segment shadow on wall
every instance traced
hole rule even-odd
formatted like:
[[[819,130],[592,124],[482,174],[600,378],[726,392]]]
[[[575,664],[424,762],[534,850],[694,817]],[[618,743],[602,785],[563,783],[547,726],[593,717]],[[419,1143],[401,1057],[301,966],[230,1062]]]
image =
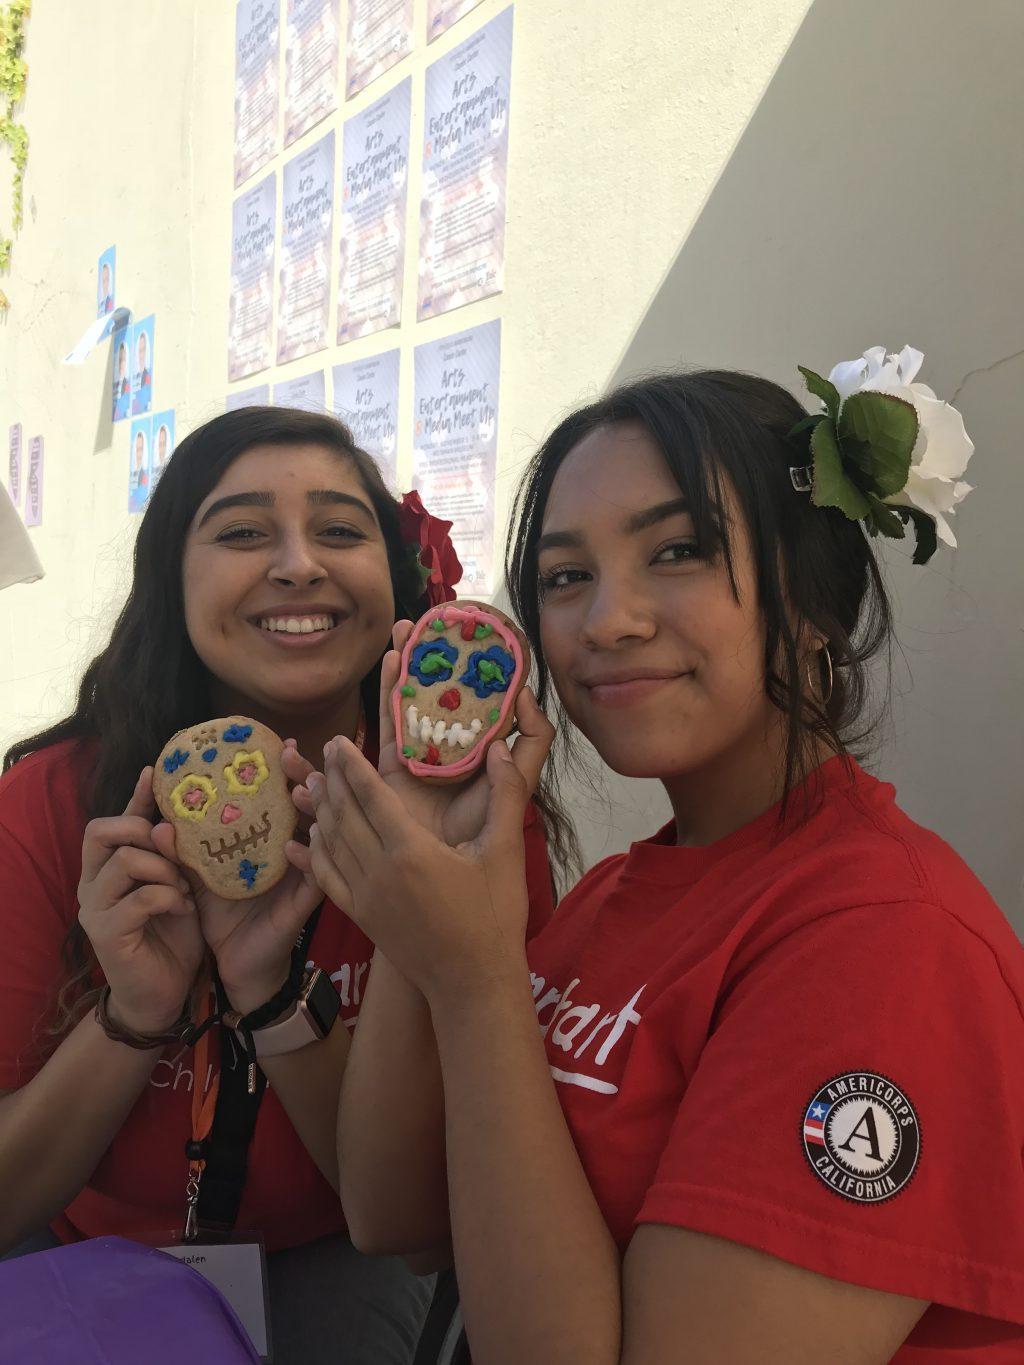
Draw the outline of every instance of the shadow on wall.
[[[676,364],[724,366],[760,372],[800,393],[797,363],[822,371],[876,343],[898,350],[906,341],[926,352],[922,379],[959,406],[978,449],[966,476],[977,488],[957,515],[958,552],[941,551],[926,570],[914,569],[903,547],[885,549],[904,658],[897,661],[893,717],[870,766],[895,781],[904,807],[961,851],[1024,934],[1020,813],[1024,808],[1024,731],[1019,714],[1024,672],[1024,556],[1020,551],[1019,515],[1023,505],[1024,265],[1019,229],[1024,216],[1024,82],[1024,7],[1019,0],[902,0],[898,7],[881,0],[816,0],[628,347],[613,380]]]

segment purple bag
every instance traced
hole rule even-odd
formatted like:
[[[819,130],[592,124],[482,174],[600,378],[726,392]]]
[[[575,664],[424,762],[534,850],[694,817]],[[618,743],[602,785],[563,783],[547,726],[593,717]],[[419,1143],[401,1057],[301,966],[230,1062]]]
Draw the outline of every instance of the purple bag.
[[[0,1263],[0,1365],[116,1365],[183,1365],[252,1365],[260,1359],[234,1312],[214,1286],[181,1262],[159,1251],[116,1237],[101,1237],[33,1254]]]

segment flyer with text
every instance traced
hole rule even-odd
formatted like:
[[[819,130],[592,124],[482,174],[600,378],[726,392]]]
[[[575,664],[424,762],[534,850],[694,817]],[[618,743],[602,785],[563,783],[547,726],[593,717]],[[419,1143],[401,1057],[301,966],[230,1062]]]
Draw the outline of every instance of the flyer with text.
[[[283,172],[283,211],[281,256],[279,275],[277,361],[282,364],[325,347],[328,341],[331,248],[333,213],[335,137],[334,130],[285,164]]]

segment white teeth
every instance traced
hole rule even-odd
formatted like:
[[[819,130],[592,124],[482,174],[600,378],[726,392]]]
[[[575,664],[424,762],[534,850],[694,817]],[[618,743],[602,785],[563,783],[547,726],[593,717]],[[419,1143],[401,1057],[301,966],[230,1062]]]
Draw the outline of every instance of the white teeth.
[[[335,621],[334,616],[309,616],[300,618],[295,617],[265,618],[259,618],[259,628],[273,633],[300,633],[305,634],[323,632],[333,628]]]
[[[428,715],[419,716],[418,708],[411,703],[406,709],[407,728],[411,737],[424,743],[433,743],[436,747],[446,739],[450,748],[457,745],[462,748],[468,748],[478,736],[483,727],[480,719],[474,719],[467,728],[459,721],[446,722],[442,719],[435,721]]]

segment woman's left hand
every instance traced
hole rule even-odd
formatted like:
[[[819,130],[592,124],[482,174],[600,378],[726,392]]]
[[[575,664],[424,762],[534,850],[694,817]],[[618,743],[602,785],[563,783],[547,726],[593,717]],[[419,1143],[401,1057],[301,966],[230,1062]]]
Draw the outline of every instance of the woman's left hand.
[[[328,896],[378,945],[387,958],[428,998],[468,978],[521,969],[528,905],[524,867],[523,822],[529,791],[504,742],[493,743],[486,759],[487,816],[478,836],[453,848],[422,826],[350,741],[332,740],[325,752],[325,774],[306,779],[316,813],[308,851],[289,844],[289,856],[312,875]]]
[[[232,1007],[243,1015],[262,1006],[280,990],[289,975],[292,951],[305,923],[324,895],[312,877],[291,866],[278,884],[259,897],[242,900],[227,900],[201,885],[192,869],[184,869],[193,886],[202,934],[215,959],[219,977]],[[164,856],[175,860],[174,829],[166,823],[154,827],[153,842]]]

